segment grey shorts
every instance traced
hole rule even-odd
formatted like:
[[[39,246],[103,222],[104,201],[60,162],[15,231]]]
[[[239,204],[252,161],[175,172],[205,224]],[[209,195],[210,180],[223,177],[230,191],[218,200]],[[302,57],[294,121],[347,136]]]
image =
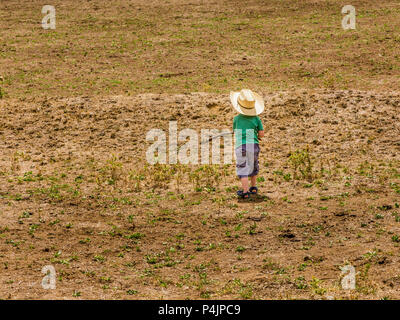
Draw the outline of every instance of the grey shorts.
[[[254,176],[258,174],[259,170],[259,163],[258,158],[260,150],[258,144],[244,144],[235,149],[236,161],[236,165],[237,175],[239,178],[248,177]]]

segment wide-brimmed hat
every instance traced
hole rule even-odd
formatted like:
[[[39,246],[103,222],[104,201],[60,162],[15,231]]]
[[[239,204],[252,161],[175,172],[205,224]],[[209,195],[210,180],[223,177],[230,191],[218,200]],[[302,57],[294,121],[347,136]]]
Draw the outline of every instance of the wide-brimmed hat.
[[[243,89],[239,92],[230,92],[230,98],[233,106],[236,111],[240,113],[245,115],[254,116],[258,115],[262,113],[264,109],[264,101],[262,97],[249,89]]]

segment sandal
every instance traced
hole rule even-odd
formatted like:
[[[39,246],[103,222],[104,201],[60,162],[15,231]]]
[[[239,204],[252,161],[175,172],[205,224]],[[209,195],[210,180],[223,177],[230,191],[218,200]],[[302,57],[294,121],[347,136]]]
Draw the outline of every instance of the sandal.
[[[240,198],[245,199],[249,199],[251,194],[252,193],[248,192],[244,193],[242,190],[238,190],[240,191],[237,191],[237,194]]]
[[[254,186],[255,187],[250,187],[249,191],[250,193],[251,194],[256,195],[258,192],[258,188]]]

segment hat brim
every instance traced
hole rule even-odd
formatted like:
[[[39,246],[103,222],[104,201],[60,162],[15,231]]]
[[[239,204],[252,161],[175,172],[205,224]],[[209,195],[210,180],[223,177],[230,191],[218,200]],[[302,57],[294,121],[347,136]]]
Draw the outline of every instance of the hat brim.
[[[231,102],[235,110],[239,113],[245,115],[251,116],[255,116],[261,114],[264,110],[264,102],[263,98],[259,95],[253,92],[255,99],[255,107],[251,109],[247,109],[240,106],[238,102],[238,98],[240,94],[240,92],[230,92],[230,96]]]

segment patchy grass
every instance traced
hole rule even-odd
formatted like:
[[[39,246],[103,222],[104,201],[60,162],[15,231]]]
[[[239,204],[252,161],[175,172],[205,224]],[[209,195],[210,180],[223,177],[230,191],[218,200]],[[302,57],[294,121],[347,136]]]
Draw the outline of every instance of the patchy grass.
[[[198,4],[180,0],[166,2],[114,0],[112,7],[103,1],[81,3],[78,8],[73,1],[56,0],[52,2],[56,9],[56,30],[42,30],[40,23],[42,18],[40,1],[12,1],[3,4],[0,26],[4,33],[0,41],[0,56],[3,62],[0,67],[1,84],[0,97],[6,92],[8,97],[76,95],[127,95],[145,92],[224,92],[228,89],[247,87],[268,90],[286,90],[292,88],[381,89],[397,89],[399,85],[400,62],[397,50],[399,39],[395,32],[400,28],[400,9],[396,0],[384,1],[353,1],[357,14],[357,30],[343,30],[341,26],[343,2],[339,1],[271,1],[253,0],[246,3],[235,1]]]

